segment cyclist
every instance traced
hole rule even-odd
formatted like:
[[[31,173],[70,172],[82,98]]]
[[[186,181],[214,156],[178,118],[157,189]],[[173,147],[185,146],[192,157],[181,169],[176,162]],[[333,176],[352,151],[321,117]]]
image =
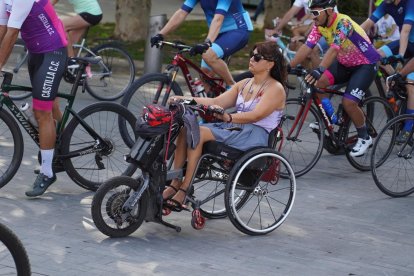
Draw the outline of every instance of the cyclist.
[[[185,196],[198,161],[201,155],[203,144],[208,141],[216,140],[232,147],[244,150],[259,146],[266,147],[270,131],[279,124],[285,103],[286,96],[283,84],[286,82],[287,75],[285,61],[277,45],[272,42],[257,43],[251,53],[249,68],[254,78],[243,80],[237,83],[228,91],[215,98],[193,98],[198,104],[211,105],[225,109],[233,107],[237,108],[237,113],[216,115],[223,123],[208,123],[200,126],[199,143],[194,147],[186,145],[193,145],[187,139],[197,135],[187,135],[184,128],[180,133],[176,143],[177,147],[175,152],[174,169],[182,168],[187,160],[186,174],[183,183],[175,178],[162,194],[167,203],[167,207],[173,210],[181,210],[185,201]]]
[[[100,6],[97,0],[68,0],[74,7],[74,9],[77,15],[68,17],[63,17],[62,20],[64,26],[67,33],[68,41],[68,54],[71,58],[75,56],[73,47],[72,46],[73,44],[78,42],[84,34],[87,29],[91,26],[97,25],[102,19],[102,11]],[[60,0],[51,0],[52,4],[54,5]]]
[[[19,33],[27,46],[29,54],[28,67],[30,78],[33,89],[33,106],[34,114],[39,126],[39,136],[41,156],[41,167],[40,172],[35,181],[32,189],[26,192],[26,196],[37,196],[42,194],[52,183],[56,181],[56,176],[52,170],[52,164],[56,135],[56,129],[52,115],[52,108],[55,97],[66,66],[67,52],[66,47],[67,43],[62,22],[61,22],[49,0],[0,0],[0,36],[1,40],[0,55],[0,70],[7,61]]]
[[[210,75],[213,72],[220,76],[228,86],[232,86],[235,82],[226,64],[222,59],[231,55],[241,49],[247,44],[250,33],[254,29],[248,13],[244,9],[240,0],[186,0],[181,7],[173,15],[159,33],[151,38],[151,46],[155,45],[159,42],[163,40],[166,35],[177,28],[186,18],[198,2],[199,2],[205,14],[209,30],[205,42],[194,45],[190,55],[202,54],[202,61],[201,66],[203,71]]]
[[[319,67],[314,70],[304,78],[309,83],[321,88],[338,83],[348,82],[343,99],[343,105],[357,129],[358,135],[358,140],[350,154],[355,157],[362,156],[372,144],[372,138],[369,136],[362,111],[359,107],[358,104],[362,99],[373,80],[376,74],[376,63],[380,58],[363,29],[348,16],[334,11],[336,0],[310,0],[309,5],[310,11],[314,17],[314,24],[306,42],[297,52],[290,64],[293,67],[301,63],[309,54],[320,38],[324,37],[330,46],[322,60]]]

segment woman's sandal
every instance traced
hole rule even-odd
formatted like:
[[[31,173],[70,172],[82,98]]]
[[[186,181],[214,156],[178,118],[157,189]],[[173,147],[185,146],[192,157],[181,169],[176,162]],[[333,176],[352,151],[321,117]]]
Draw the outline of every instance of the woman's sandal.
[[[189,211],[189,210],[186,205],[184,205],[187,195],[187,190],[185,190],[181,188],[180,187],[176,194],[180,193],[178,192],[182,192],[186,195],[185,196],[182,202],[180,202],[172,198],[169,199],[165,201],[164,207],[169,208],[171,211],[180,212],[183,210],[185,210]]]
[[[164,202],[171,199],[179,190],[175,187],[171,185],[167,186],[166,186],[164,190],[164,191],[169,188],[170,188],[175,191],[174,192],[174,193],[171,194],[165,198],[163,198]]]

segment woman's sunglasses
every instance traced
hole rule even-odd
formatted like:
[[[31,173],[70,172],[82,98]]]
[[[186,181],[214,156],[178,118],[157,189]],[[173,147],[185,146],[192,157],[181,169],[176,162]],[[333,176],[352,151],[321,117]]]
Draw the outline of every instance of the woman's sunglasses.
[[[260,54],[257,53],[253,54],[255,53],[251,53],[250,56],[251,59],[253,56],[254,61],[257,62],[258,62],[263,59],[265,60],[272,61],[272,60],[267,58]]]
[[[314,17],[318,17],[321,13],[321,12],[329,9],[333,9],[331,7],[330,8],[326,8],[321,10],[310,10],[310,12]]]

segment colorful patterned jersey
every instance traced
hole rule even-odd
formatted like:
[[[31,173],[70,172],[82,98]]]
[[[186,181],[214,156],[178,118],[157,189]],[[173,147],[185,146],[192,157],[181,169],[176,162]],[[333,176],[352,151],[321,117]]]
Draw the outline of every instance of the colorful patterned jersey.
[[[346,15],[337,13],[331,25],[326,27],[314,26],[311,31],[306,42],[307,47],[313,48],[322,36],[325,38],[329,46],[337,49],[338,53],[337,58],[339,63],[347,67],[357,66],[364,64],[371,64],[375,63],[380,59],[379,55],[362,28],[349,17]]]
[[[181,9],[189,13],[190,13],[197,3],[200,2],[201,7],[205,14],[208,25],[209,27],[215,14],[220,14],[224,16],[224,20],[221,28],[220,33],[239,29],[251,31],[253,30],[253,26],[248,13],[244,9],[242,4],[240,0],[186,0],[182,5]]]
[[[49,0],[0,0],[0,25],[6,25],[13,28],[20,29],[22,38],[25,42],[29,52],[34,53],[45,53],[67,46],[67,41],[62,22],[61,22]]]

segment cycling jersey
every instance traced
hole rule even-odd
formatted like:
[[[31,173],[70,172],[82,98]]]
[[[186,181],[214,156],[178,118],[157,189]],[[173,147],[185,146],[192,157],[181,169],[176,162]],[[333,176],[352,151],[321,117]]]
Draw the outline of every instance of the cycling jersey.
[[[45,53],[65,47],[67,43],[63,25],[49,0],[0,0],[0,25],[6,25],[13,28],[20,29],[22,38],[25,42],[29,52],[34,53]]]
[[[75,12],[78,14],[85,12],[89,13],[93,15],[101,15],[102,13],[101,7],[100,6],[97,0],[69,0],[69,1],[74,7]]]
[[[399,27],[401,32],[402,25],[405,24],[414,25],[414,0],[401,0],[398,5],[392,4],[394,3],[388,4],[385,2],[381,3],[381,4],[373,13],[370,18],[374,22],[376,22],[386,14],[388,14],[392,16]],[[409,41],[414,43],[414,28],[411,29],[409,36]]]
[[[252,31],[253,27],[249,14],[244,10],[243,6],[239,0],[186,0],[182,5],[181,9],[189,13],[190,13],[197,3],[200,2],[201,7],[205,14],[208,26],[210,26],[212,20],[215,14],[220,14],[224,16],[224,20],[221,28],[220,33],[238,29],[242,29]]]
[[[306,45],[311,48],[314,48],[316,44],[323,35],[329,46],[338,50],[337,60],[344,66],[349,67],[365,64],[373,64],[380,60],[380,56],[375,49],[363,29],[348,16],[340,13],[335,13],[332,24],[326,27],[318,26],[313,26],[306,42]]]

